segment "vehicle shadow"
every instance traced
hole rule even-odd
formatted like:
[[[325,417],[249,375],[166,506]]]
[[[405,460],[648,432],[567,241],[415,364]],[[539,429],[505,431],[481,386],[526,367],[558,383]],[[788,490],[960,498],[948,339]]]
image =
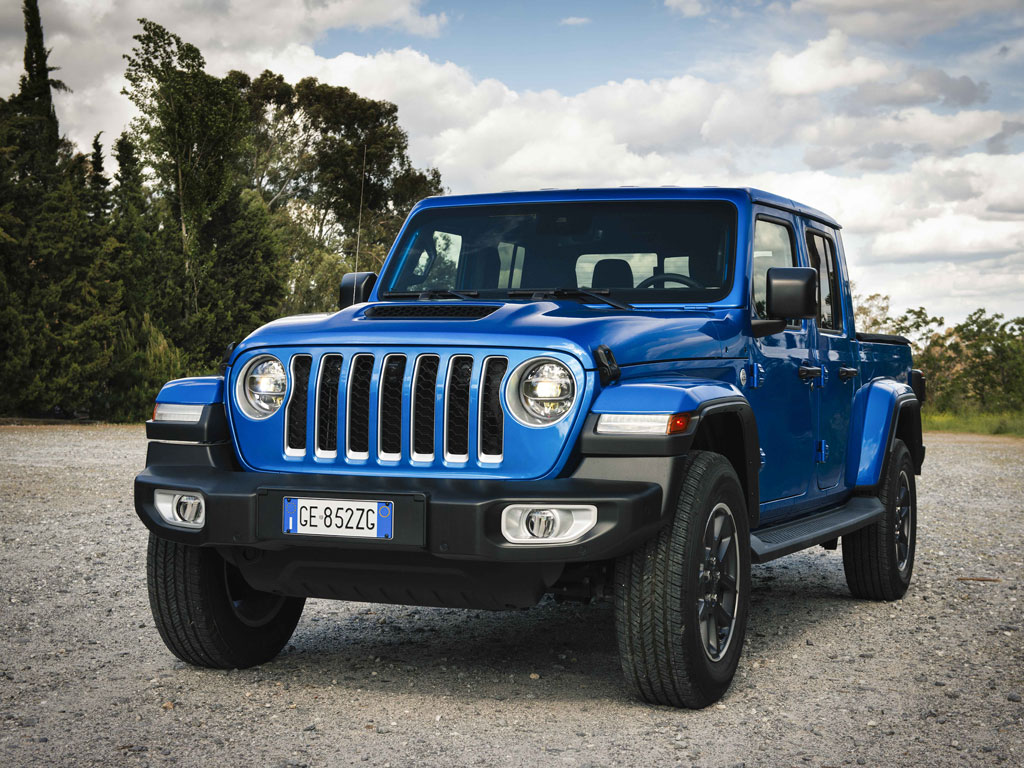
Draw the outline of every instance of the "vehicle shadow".
[[[590,701],[604,697],[621,702],[630,700],[621,678],[611,600],[584,605],[545,599],[538,607],[518,611],[496,612],[308,601],[306,613],[286,651],[276,661],[263,667],[263,675],[295,677],[307,685],[337,686],[355,691],[442,695],[464,700],[527,698]],[[800,653],[822,625],[845,622],[860,603],[849,597],[839,554],[812,550],[752,569],[751,610],[744,656],[745,683],[737,682],[729,696],[741,695],[746,686],[757,687],[759,673],[750,664],[750,657]]]

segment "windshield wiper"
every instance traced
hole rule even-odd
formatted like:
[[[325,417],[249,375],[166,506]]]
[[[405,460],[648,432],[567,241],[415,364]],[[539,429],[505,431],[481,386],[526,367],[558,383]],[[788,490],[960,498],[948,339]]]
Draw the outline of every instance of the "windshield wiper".
[[[542,298],[548,296],[556,298],[590,298],[618,309],[629,310],[635,309],[632,305],[609,297],[609,289],[599,289],[589,290],[578,288],[556,288],[554,289],[537,289],[533,290],[523,289],[512,290],[508,291],[508,297],[536,296]]]
[[[456,298],[462,300],[473,300],[479,296],[479,292],[474,290],[470,291],[458,291],[447,289],[430,289],[418,292],[413,291],[397,292],[382,292],[381,297],[387,299],[408,299],[427,300],[443,298]]]

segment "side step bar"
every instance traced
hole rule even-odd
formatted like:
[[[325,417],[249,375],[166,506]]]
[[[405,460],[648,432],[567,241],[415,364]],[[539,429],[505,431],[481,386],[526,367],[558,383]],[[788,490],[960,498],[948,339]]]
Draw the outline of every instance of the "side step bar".
[[[763,563],[830,540],[857,530],[880,520],[884,513],[884,507],[879,499],[872,497],[854,497],[841,506],[803,518],[757,529],[750,534],[752,563]]]

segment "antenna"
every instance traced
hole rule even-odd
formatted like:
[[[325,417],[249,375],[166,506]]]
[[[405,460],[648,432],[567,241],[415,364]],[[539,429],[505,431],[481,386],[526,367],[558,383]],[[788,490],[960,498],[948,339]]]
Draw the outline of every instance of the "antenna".
[[[358,275],[360,242],[361,236],[361,219],[363,207],[363,202],[365,179],[365,172],[367,148],[364,142],[364,147],[361,178],[359,206],[357,218],[357,238],[355,254],[355,268],[354,272]],[[355,303],[356,295],[356,280],[353,280],[353,304]]]

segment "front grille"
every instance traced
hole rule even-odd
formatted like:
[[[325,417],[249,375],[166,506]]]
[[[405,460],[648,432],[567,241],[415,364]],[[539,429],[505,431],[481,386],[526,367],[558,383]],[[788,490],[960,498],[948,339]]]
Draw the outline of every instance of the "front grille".
[[[287,411],[288,435],[286,445],[288,453],[292,455],[303,455],[306,448],[308,388],[312,359],[309,355],[298,355],[292,358],[292,390]]]
[[[366,458],[369,454],[370,398],[372,373],[374,366],[374,355],[360,354],[355,356],[350,374],[348,397],[348,455],[352,458]]]
[[[462,461],[468,460],[469,450],[470,395],[473,365],[473,358],[469,356],[457,356],[452,358],[449,368],[445,408],[446,434],[445,448],[447,460]]]
[[[481,458],[490,461],[501,461],[503,448],[504,416],[500,401],[500,392],[501,384],[508,367],[508,361],[504,358],[488,358],[484,364],[481,394],[480,447]]]
[[[290,361],[292,380],[285,421],[285,454],[292,457],[303,457],[310,429],[316,458],[309,461],[366,462],[428,462],[501,464],[503,458],[505,417],[500,396],[510,362],[503,356],[476,357],[463,353],[444,355],[429,352],[408,354],[358,351],[344,355],[330,351],[319,356],[297,355]]]
[[[329,353],[322,358],[320,368],[320,380],[317,397],[317,454],[323,456],[335,456],[337,451],[337,430],[340,376],[343,356]]]
[[[401,458],[402,438],[402,396],[406,356],[392,353],[385,358],[381,380],[379,417],[380,458],[388,460],[397,460]]]
[[[412,439],[414,459],[430,461],[434,458],[435,412],[436,385],[440,359],[438,355],[423,355],[418,358],[414,375],[412,395],[412,416],[413,426]]]

